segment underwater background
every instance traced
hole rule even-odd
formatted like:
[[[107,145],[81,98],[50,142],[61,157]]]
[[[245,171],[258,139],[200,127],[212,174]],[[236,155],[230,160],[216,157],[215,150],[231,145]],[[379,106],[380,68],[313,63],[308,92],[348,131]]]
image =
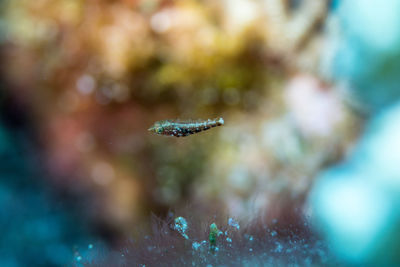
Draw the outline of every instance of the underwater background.
[[[400,26],[400,2],[396,0],[59,0],[2,0],[0,6],[0,223],[3,232],[0,239],[0,266],[333,266],[400,266]],[[168,119],[205,119],[224,118],[223,126],[182,138],[160,136],[147,131],[156,121]]]

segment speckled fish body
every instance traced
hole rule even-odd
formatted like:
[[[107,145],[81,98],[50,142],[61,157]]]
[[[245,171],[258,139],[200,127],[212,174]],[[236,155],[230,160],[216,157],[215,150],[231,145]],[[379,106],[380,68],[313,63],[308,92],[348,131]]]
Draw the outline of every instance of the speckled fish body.
[[[169,136],[182,137],[197,133],[203,131],[210,129],[214,127],[220,126],[224,125],[224,121],[221,117],[216,119],[210,119],[202,121],[183,121],[165,120],[156,122],[152,127],[148,129],[148,130],[157,134]]]

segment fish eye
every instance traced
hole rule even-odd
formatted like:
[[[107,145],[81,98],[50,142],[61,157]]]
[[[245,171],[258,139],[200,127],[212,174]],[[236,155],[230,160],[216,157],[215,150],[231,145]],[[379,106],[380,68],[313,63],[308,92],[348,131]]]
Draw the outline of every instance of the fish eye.
[[[164,130],[164,128],[162,127],[157,127],[157,130],[156,130],[158,134],[161,134]]]

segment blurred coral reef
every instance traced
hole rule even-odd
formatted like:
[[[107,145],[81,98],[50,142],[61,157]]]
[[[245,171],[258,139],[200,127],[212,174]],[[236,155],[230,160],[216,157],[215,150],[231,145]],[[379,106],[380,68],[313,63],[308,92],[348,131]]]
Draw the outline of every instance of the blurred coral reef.
[[[0,108],[4,111],[0,126],[11,129],[21,115],[30,123],[17,126],[18,131],[25,132],[18,142],[29,142],[32,151],[23,155],[33,158],[40,172],[30,184],[42,184],[34,190],[51,191],[48,202],[53,210],[52,197],[71,204],[71,208],[61,208],[73,222],[54,222],[65,235],[76,225],[82,225],[82,233],[68,240],[57,237],[64,250],[75,251],[73,245],[93,249],[93,241],[106,251],[109,247],[117,251],[130,238],[140,238],[153,227],[148,222],[152,214],[168,220],[172,210],[199,213],[186,216],[206,221],[218,214],[269,225],[275,220],[283,230],[297,228],[305,233],[301,242],[310,240],[328,254],[329,246],[318,241],[312,229],[303,226],[314,211],[308,200],[308,194],[321,170],[351,154],[367,117],[398,97],[396,52],[397,36],[379,41],[368,30],[361,31],[364,11],[369,13],[373,22],[376,13],[367,9],[366,5],[357,0],[353,5],[363,7],[352,17],[352,1],[288,0],[247,1],[243,0],[199,1],[141,0],[58,0],[7,0],[2,3],[0,50],[2,62]],[[156,136],[146,131],[155,121],[171,118],[191,119],[223,117],[227,125],[211,131],[180,139]],[[396,4],[388,0],[382,6],[382,12],[390,11],[390,21],[378,20],[377,31],[396,20]],[[66,254],[56,260],[43,259],[43,263],[63,265],[68,262]],[[7,257],[17,266],[25,264],[11,249]],[[360,56],[369,64],[362,64],[357,61]],[[353,36],[362,41],[353,44]],[[8,176],[0,185],[8,185]],[[387,95],[377,88],[387,88]],[[0,190],[0,199],[7,195]],[[83,256],[76,254],[75,259],[81,260]]]
[[[400,170],[398,166],[399,158],[400,139],[398,125],[400,113],[400,87],[399,89],[400,73],[398,65],[400,34],[398,26],[400,22],[400,3],[394,0],[376,1],[345,1],[339,5],[337,15],[331,24],[340,25],[339,30],[331,31],[329,47],[333,49],[326,54],[337,55],[329,63],[331,76],[344,86],[342,90],[347,97],[347,103],[354,108],[368,120],[365,131],[351,152],[342,163],[322,172],[318,177],[310,195],[310,206],[314,212],[315,225],[325,236],[336,254],[348,264],[361,265],[399,265],[400,261],[399,251],[400,215],[399,203],[400,197]]]

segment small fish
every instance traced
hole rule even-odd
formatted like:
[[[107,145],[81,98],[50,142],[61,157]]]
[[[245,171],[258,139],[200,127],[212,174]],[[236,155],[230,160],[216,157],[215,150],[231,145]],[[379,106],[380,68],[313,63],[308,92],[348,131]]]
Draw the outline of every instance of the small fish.
[[[153,126],[148,129],[148,131],[158,134],[163,135],[179,137],[183,137],[213,128],[213,127],[220,126],[224,125],[224,121],[223,118],[217,118],[215,119],[210,119],[202,121],[186,121],[164,120],[156,122]]]

